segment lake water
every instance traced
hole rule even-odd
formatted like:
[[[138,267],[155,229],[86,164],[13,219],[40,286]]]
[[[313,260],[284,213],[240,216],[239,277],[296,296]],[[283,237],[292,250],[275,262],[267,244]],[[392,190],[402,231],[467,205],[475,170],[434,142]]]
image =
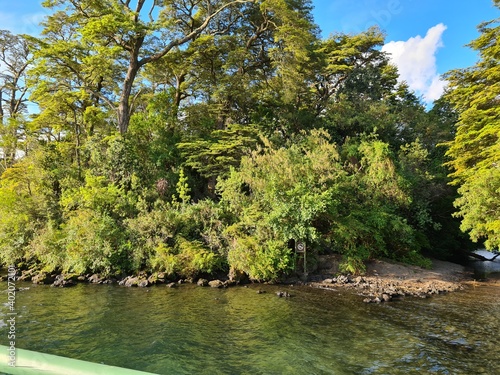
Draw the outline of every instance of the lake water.
[[[361,297],[344,290],[331,291],[300,287],[284,287],[265,285],[216,289],[185,285],[172,289],[163,285],[145,289],[103,285],[80,285],[70,288],[57,288],[18,283],[20,287],[31,288],[17,292],[17,347],[84,360],[163,374],[381,374],[485,374],[489,375],[500,374],[500,287],[480,284],[462,291],[426,299],[409,298],[385,304],[364,304]],[[0,344],[7,344],[5,320],[8,307],[3,303],[0,312]],[[277,298],[277,290],[289,291],[291,298]],[[258,288],[267,292],[257,295]],[[0,297],[7,301],[7,295],[2,293]]]
[[[492,252],[482,249],[484,250],[479,250],[475,251],[475,253],[484,257],[487,259],[494,259],[493,261],[471,260],[470,265],[474,270],[475,274],[479,277],[483,277],[489,274],[494,273],[500,273],[500,255],[494,258],[496,254]]]

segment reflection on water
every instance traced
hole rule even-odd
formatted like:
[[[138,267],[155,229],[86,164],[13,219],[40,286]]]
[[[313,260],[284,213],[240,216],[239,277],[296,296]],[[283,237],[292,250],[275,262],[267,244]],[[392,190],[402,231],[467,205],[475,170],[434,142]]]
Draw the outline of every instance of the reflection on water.
[[[486,250],[476,250],[475,253],[487,259],[493,259],[492,261],[486,260],[479,260],[475,259],[470,262],[471,265],[477,278],[481,278],[488,277],[488,275],[495,273],[500,273],[500,256],[497,256],[498,253],[494,253]]]
[[[286,287],[293,298],[278,298],[274,293],[284,287],[262,285],[224,289],[213,289],[186,285],[176,289],[159,286],[147,289],[136,289],[99,285],[81,285],[67,289],[33,286],[17,293],[16,309],[19,314],[17,324],[18,347],[90,361],[143,370],[160,374],[432,374],[500,374],[498,351],[500,344],[500,287],[481,285],[475,288],[429,299],[407,299],[387,304],[363,304],[360,297],[341,290],[329,291],[308,288]],[[0,310],[0,321],[8,310],[3,305]],[[6,344],[6,335],[1,335],[0,343]],[[256,294],[257,289],[266,290],[265,294]]]

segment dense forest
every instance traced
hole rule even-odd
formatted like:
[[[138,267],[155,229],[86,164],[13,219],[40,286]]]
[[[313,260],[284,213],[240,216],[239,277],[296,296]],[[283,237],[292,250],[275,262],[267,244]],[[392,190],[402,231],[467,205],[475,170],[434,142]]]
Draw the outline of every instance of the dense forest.
[[[398,72],[382,49],[384,33],[375,27],[356,35],[337,33],[323,40],[312,16],[309,0],[136,0],[45,0],[44,5],[51,13],[42,24],[43,32],[37,37],[0,31],[0,126],[0,263],[43,272],[123,274],[163,272],[173,278],[220,272],[241,272],[256,280],[274,280],[295,270],[298,254],[289,246],[292,239],[307,241],[309,262],[315,262],[315,254],[336,253],[343,255],[342,271],[362,273],[366,259],[385,257],[423,266],[430,264],[428,258],[457,259],[473,246],[499,247],[500,243],[500,27],[497,20],[479,25],[480,37],[469,45],[480,54],[477,65],[447,73],[448,88],[429,110],[405,83],[398,83]]]

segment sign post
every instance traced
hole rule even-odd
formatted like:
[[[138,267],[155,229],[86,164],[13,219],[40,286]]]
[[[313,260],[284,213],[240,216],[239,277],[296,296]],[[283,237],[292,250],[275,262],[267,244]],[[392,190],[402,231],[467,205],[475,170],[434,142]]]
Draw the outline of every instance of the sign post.
[[[306,245],[305,241],[300,240],[296,242],[296,252],[298,253],[302,253],[304,254],[303,259],[304,257],[304,276],[307,280],[307,258],[306,256],[307,252]]]

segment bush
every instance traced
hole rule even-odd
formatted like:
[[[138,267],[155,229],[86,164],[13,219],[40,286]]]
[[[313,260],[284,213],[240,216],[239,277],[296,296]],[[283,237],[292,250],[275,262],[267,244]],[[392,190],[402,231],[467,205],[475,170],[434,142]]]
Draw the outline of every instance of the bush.
[[[74,212],[62,227],[64,239],[63,245],[65,250],[65,254],[62,266],[64,272],[70,272],[80,274],[87,272],[98,272],[106,275],[119,274],[126,272],[130,269],[129,258],[128,245],[125,239],[123,228],[118,225],[115,220],[106,214],[102,214],[86,209],[82,209]]]
[[[346,163],[342,164],[336,146],[330,142],[328,135],[321,130],[294,137],[286,147],[275,147],[271,142],[264,140],[266,147],[255,151],[249,157],[244,157],[238,170],[232,170],[227,180],[220,181],[218,186],[222,197],[221,204],[235,216],[235,223],[226,230],[229,248],[229,265],[237,270],[242,271],[259,280],[277,277],[293,268],[293,256],[286,246],[290,239],[305,240],[311,248],[329,242],[334,250],[345,255],[344,269],[354,273],[363,272],[365,260],[378,256],[386,256],[397,259],[404,259],[405,254],[413,251],[418,253],[419,245],[416,239],[416,232],[400,213],[411,201],[405,190],[405,182],[398,172],[387,144],[369,137],[356,145],[349,144],[349,153]]]
[[[65,261],[64,236],[64,232],[51,225],[48,225],[36,232],[29,246],[29,254],[28,258],[34,261],[36,264],[41,266],[41,270],[47,272],[53,272],[62,269]]]
[[[193,277],[201,273],[211,273],[226,269],[226,262],[227,246],[222,235],[225,225],[224,215],[218,205],[210,201],[202,201],[195,204],[175,203],[171,204],[158,201],[154,208],[150,211],[143,211],[135,218],[126,220],[129,236],[135,249],[131,256],[134,269],[150,268],[152,270],[165,272],[171,276]]]
[[[323,235],[321,227],[327,213],[340,203],[335,198],[345,176],[339,161],[339,157],[335,145],[331,144],[325,132],[315,131],[310,134],[302,134],[293,139],[287,147],[276,147],[267,140],[262,140],[266,147],[255,151],[250,156],[242,158],[241,167],[237,170],[232,170],[228,179],[219,182],[218,187],[222,197],[221,204],[235,216],[235,224],[229,227],[225,233],[229,248],[228,264],[236,270],[245,272],[252,278],[259,280],[274,279],[293,269],[294,255],[287,247],[289,239],[304,240],[313,245],[319,243]]]

